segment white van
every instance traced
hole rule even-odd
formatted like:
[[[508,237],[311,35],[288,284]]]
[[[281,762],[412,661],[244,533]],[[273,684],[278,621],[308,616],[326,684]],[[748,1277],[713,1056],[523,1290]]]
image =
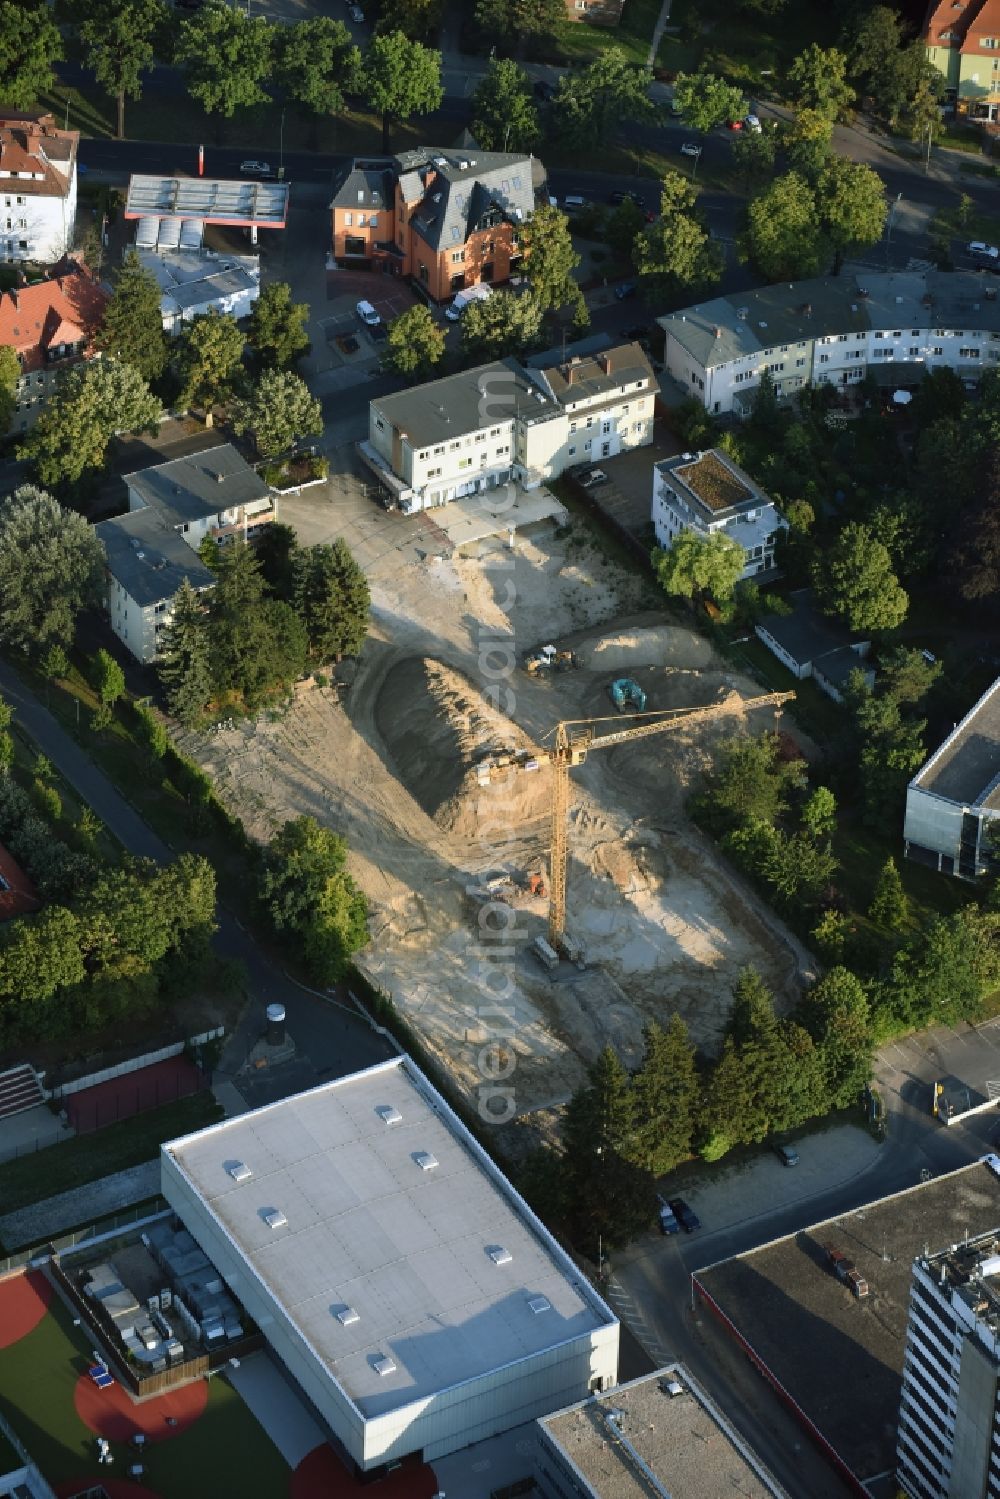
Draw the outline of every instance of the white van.
[[[458,292],[452,303],[445,311],[446,318],[451,321],[458,321],[466,307],[472,302],[488,300],[492,294],[492,287],[486,283],[479,283]]]

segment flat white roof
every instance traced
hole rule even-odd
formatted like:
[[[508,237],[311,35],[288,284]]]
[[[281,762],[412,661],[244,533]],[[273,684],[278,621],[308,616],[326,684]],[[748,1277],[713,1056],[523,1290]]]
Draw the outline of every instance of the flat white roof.
[[[203,178],[167,177],[133,174],[130,178],[125,214],[125,219],[174,217],[241,226],[255,225],[259,228],[283,228],[287,217],[289,190],[288,183],[266,182],[246,179],[228,180]]]
[[[402,1057],[224,1122],[162,1147],[259,1280],[366,1418],[374,1417],[616,1323],[616,1319],[415,1065]],[[253,1174],[238,1182],[232,1172],[242,1162]],[[274,1228],[266,1220],[277,1212],[288,1221]],[[385,1110],[398,1112],[399,1122],[386,1122]]]

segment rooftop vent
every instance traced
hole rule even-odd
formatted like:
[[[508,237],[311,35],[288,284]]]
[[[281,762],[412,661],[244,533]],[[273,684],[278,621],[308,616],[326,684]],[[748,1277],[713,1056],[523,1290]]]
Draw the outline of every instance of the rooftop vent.
[[[745,321],[748,319],[749,311],[748,307],[744,306],[737,309],[736,315],[739,320]]]
[[[402,1121],[402,1115],[396,1107],[391,1105],[385,1104],[376,1107],[375,1111],[382,1121],[387,1125],[391,1125],[396,1124]]]
[[[379,1354],[373,1358],[372,1365],[374,1369],[381,1377],[385,1377],[395,1372],[397,1367],[394,1361],[389,1355]]]
[[[284,1214],[280,1209],[274,1209],[264,1214],[264,1220],[270,1228],[274,1230],[287,1225],[288,1220]]]
[[[215,481],[220,484],[224,482],[226,476],[220,471],[216,471],[214,474]]]
[[[241,1183],[250,1179],[253,1173],[250,1167],[244,1162],[236,1161],[228,1164],[227,1168],[228,1172],[234,1181]]]
[[[533,1314],[538,1315],[546,1312],[551,1309],[551,1304],[544,1296],[540,1296],[529,1299],[528,1306]]]
[[[897,295],[895,298],[896,305],[902,305],[903,301],[903,297]]]
[[[510,1263],[513,1259],[510,1250],[502,1246],[492,1246],[487,1249],[487,1252],[492,1261],[498,1266]]]
[[[760,319],[758,326],[762,328],[767,328],[768,325],[766,321]]]
[[[432,1153],[425,1151],[417,1153],[413,1158],[422,1171],[429,1171],[435,1169],[439,1164],[437,1159]]]
[[[358,1313],[352,1306],[346,1305],[337,1310],[335,1314],[339,1322],[346,1327],[359,1322],[360,1318]]]

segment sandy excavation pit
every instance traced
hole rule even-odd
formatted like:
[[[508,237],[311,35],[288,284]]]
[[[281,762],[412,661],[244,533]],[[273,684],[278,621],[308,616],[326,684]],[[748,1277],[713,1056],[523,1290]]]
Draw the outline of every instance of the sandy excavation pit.
[[[547,770],[482,787],[474,774],[475,761],[495,748],[538,745],[560,718],[610,717],[608,683],[627,670],[648,690],[651,707],[694,706],[761,689],[725,669],[702,637],[653,613],[636,614],[640,587],[600,555],[549,537],[518,540],[516,554],[408,566],[375,590],[373,632],[343,703],[328,689],[305,693],[287,714],[186,741],[252,834],[267,839],[286,818],[309,812],[345,835],[351,845],[351,868],[372,904],[371,941],[361,965],[384,987],[475,1101],[480,1049],[499,1030],[516,1061],[513,1084],[519,1114],[563,1101],[582,1079],[585,1065],[611,1040],[629,1063],[638,1059],[643,1023],[681,1012],[696,1040],[712,1048],[721,1034],[738,970],[750,962],[759,969],[786,1007],[794,1001],[808,956],[685,818],[684,801],[717,740],[743,727],[746,714],[728,712],[717,721],[593,754],[572,776],[568,926],[588,949],[585,973],[566,963],[551,977],[528,952],[531,937],[546,931],[547,905],[523,892],[514,894],[515,938],[506,957],[480,926],[481,906],[467,888],[504,869],[520,884],[531,870],[548,872],[549,794]],[[534,680],[519,669],[503,681],[512,717],[486,702],[483,641],[507,637],[514,624],[518,654],[547,640],[574,647],[581,669]],[[755,731],[775,724],[774,710],[756,710],[749,725]]]

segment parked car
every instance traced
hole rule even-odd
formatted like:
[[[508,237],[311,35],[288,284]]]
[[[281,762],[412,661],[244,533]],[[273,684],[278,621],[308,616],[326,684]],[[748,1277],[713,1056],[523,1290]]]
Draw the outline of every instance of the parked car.
[[[799,1164],[799,1156],[797,1151],[792,1146],[776,1141],[772,1143],[772,1150],[785,1167],[793,1167]]]
[[[630,280],[620,284],[615,287],[615,295],[618,300],[625,300],[636,296],[638,288],[636,280]]]
[[[608,482],[608,477],[605,471],[599,468],[593,468],[579,477],[580,484],[585,488],[595,487]]]
[[[702,154],[702,148],[699,144],[689,141],[685,141],[680,148],[681,154],[697,158]]]
[[[618,206],[629,200],[644,211],[648,211],[646,201],[638,191],[633,189],[617,190],[609,194],[608,200],[611,205]]]
[[[364,22],[365,17],[362,8],[355,4],[348,5],[348,12],[351,20],[355,23],[359,24]]]
[[[267,176],[271,175],[271,168],[269,164],[263,161],[250,159],[240,163],[240,172],[243,174],[252,175]]]
[[[753,113],[748,113],[743,122],[744,128],[753,133],[761,133],[762,125],[757,115]]]
[[[700,1220],[683,1198],[676,1198],[668,1201],[668,1205],[684,1232],[690,1234],[701,1227]]]
[[[993,261],[1000,261],[1000,248],[985,242],[973,241],[967,245],[967,252],[972,255]]]
[[[381,321],[379,313],[369,301],[362,299],[356,305],[356,313],[361,321],[370,328],[378,326]]]
[[[388,337],[388,330],[384,323],[380,321],[376,324],[367,326],[368,335],[374,343],[380,343],[386,341]]]
[[[664,1235],[671,1235],[679,1233],[680,1226],[671,1208],[665,1202],[660,1204],[659,1213],[659,1219],[661,1231]]]

